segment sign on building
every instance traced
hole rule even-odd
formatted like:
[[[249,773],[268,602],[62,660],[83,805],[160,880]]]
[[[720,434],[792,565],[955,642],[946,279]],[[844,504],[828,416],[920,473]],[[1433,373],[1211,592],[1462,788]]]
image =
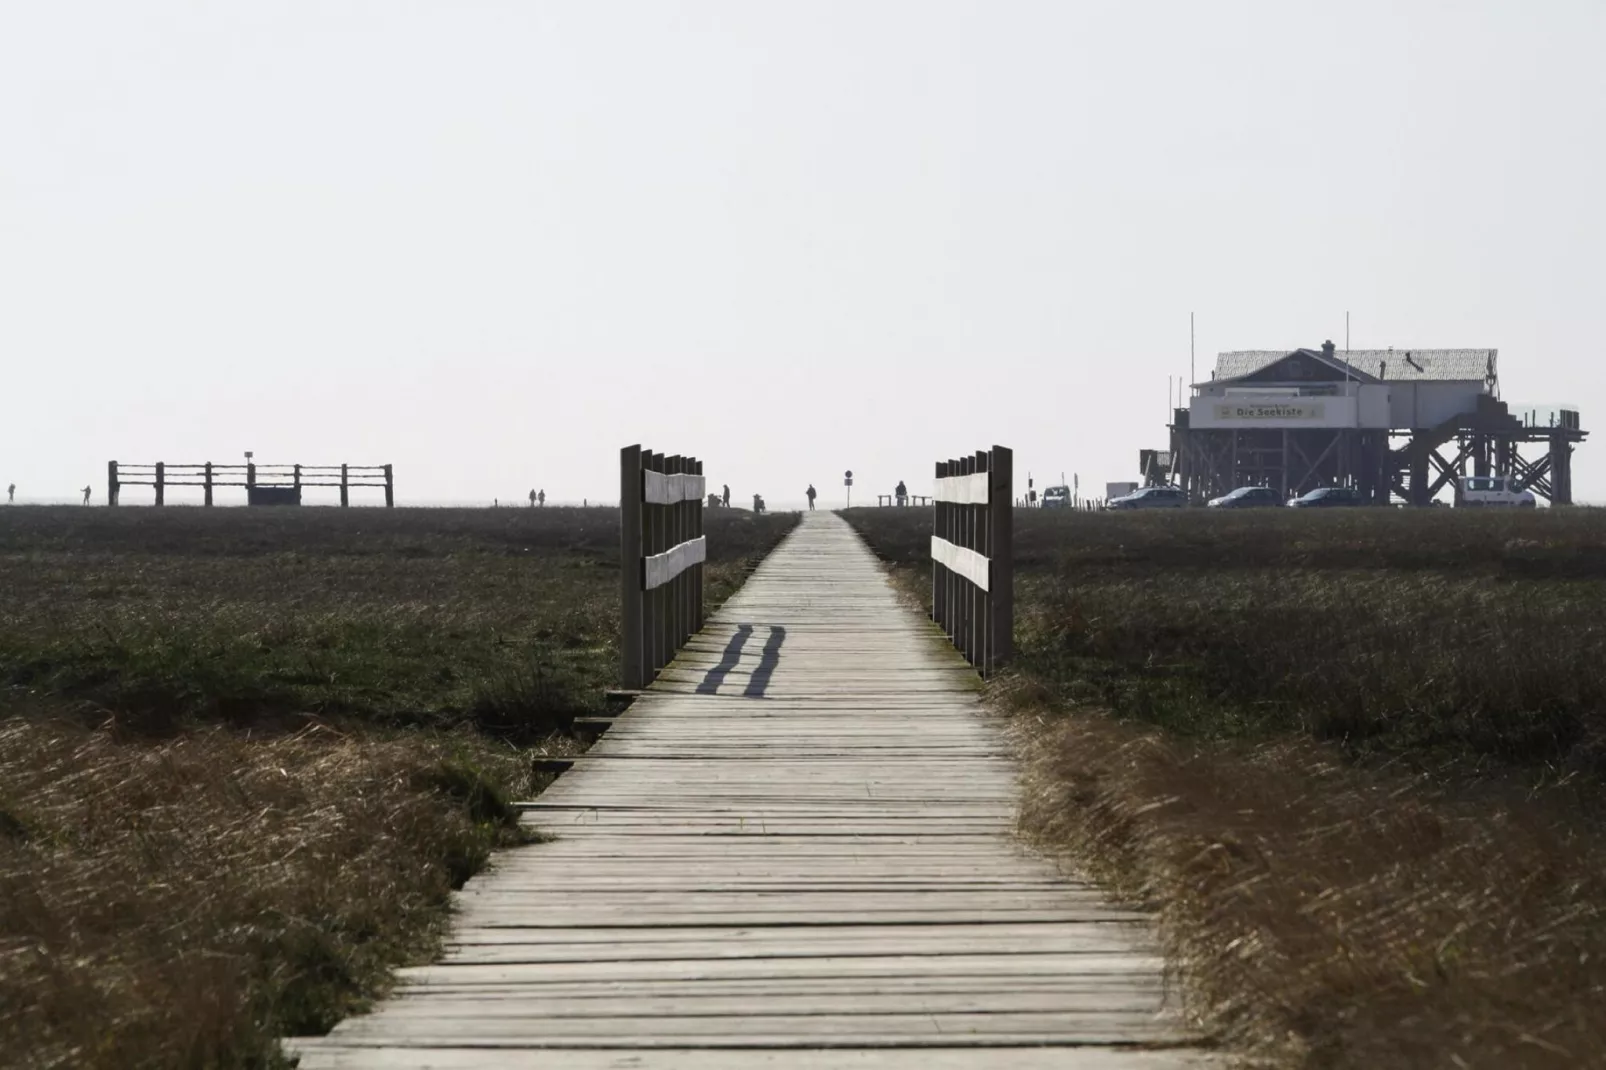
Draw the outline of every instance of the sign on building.
[[[1288,421],[1305,421],[1320,422],[1326,420],[1327,402],[1312,400],[1284,400],[1270,401],[1234,400],[1226,402],[1219,402],[1214,405],[1216,419],[1223,422]]]

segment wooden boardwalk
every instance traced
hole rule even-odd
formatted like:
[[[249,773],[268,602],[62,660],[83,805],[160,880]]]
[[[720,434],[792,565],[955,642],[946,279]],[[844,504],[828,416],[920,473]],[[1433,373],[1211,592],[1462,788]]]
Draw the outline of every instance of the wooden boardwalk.
[[[902,605],[867,548],[838,516],[812,513],[651,688],[525,818],[553,839],[499,855],[494,869],[468,883],[444,961],[403,972],[403,987],[372,1014],[343,1022],[328,1038],[292,1042],[305,1068],[542,1067],[604,1068],[1060,1068],[1171,1070],[1210,1063],[1166,1010],[1161,968],[1142,917],[1122,912],[1018,846],[1011,835],[1017,792],[1011,760],[976,705],[976,678],[927,622]]]

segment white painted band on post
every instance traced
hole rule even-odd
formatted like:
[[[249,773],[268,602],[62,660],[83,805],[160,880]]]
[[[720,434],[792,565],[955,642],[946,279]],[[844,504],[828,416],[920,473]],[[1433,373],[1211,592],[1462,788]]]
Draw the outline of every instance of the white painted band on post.
[[[705,562],[706,556],[706,536],[700,536],[678,545],[662,553],[643,558],[644,571],[643,590],[652,590],[668,582],[689,567]]]
[[[955,504],[987,504],[989,500],[988,474],[983,471],[966,475],[950,476],[937,478],[934,496],[936,501]]]
[[[706,492],[706,477],[701,475],[681,474],[667,474],[645,470],[643,501],[648,504],[663,505],[675,504],[684,501],[701,501]]]
[[[989,590],[990,566],[989,559],[976,551],[961,547],[937,536],[932,536],[931,545],[932,560],[943,565],[984,591]]]

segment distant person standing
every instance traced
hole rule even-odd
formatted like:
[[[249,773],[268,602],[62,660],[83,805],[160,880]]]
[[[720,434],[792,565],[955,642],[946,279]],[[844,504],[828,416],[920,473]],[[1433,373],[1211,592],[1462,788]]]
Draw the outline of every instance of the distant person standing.
[[[535,489],[531,489],[528,496],[530,507],[536,507],[537,493]]]
[[[92,486],[86,486],[83,490],[83,504],[87,506],[90,502],[92,490]]]
[[[761,497],[757,492],[753,496],[753,511],[755,515],[762,514],[763,510],[763,502]]]
[[[895,490],[896,502],[899,507],[907,506],[907,487],[901,479],[896,486]]]
[[[535,500],[539,506],[544,507],[546,496],[543,488],[535,494]]]
[[[730,508],[730,503],[731,492],[728,485],[723,485],[722,504],[723,508]]]
[[[811,512],[815,508],[815,501],[817,494],[815,487],[811,483],[808,487],[806,494]]]
[[[8,503],[14,503],[16,485],[12,483],[8,485]]]

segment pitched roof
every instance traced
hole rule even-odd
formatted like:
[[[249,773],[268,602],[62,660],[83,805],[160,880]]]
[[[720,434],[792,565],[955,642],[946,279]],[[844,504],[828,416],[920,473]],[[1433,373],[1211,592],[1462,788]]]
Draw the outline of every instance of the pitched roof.
[[[1346,362],[1358,372],[1387,381],[1482,381],[1495,374],[1497,349],[1396,349],[1384,350],[1337,351],[1334,356],[1339,363]],[[1233,351],[1218,354],[1215,375],[1216,380],[1237,378],[1251,374],[1289,355],[1295,351],[1278,350],[1274,351]]]

